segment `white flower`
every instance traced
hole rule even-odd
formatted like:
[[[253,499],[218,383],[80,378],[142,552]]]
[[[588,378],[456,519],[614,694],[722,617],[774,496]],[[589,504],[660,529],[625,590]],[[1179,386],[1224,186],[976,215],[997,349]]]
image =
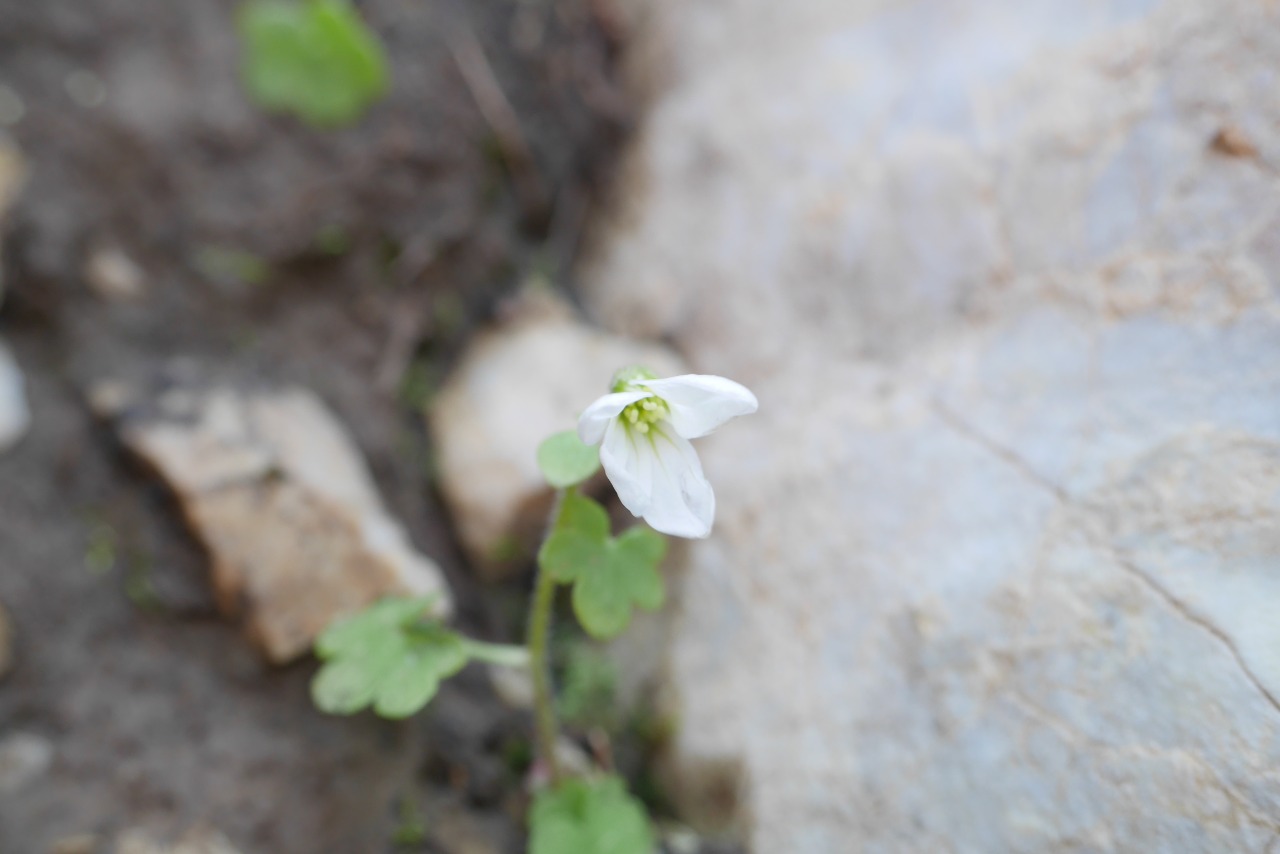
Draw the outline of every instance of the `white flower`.
[[[700,538],[709,535],[715,511],[715,496],[689,440],[707,435],[732,418],[757,411],[757,398],[744,386],[719,376],[690,374],[660,380],[644,369],[630,368],[616,375],[611,392],[592,403],[579,418],[578,433],[584,443],[599,444],[602,466],[625,507],[657,530],[677,537]]]

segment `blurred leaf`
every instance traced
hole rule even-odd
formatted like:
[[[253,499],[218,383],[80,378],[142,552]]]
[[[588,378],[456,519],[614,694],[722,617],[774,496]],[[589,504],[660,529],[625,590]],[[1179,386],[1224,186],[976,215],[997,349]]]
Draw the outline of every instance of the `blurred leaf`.
[[[537,450],[537,462],[544,476],[550,485],[557,488],[565,488],[576,485],[590,478],[600,467],[598,448],[584,444],[574,430],[567,430],[553,435],[541,443]]]
[[[660,534],[645,526],[635,526],[609,542],[605,558],[596,570],[581,574],[573,589],[573,604],[576,615],[588,633],[598,638],[611,638],[627,627],[633,605],[649,610],[658,609],[664,598],[664,582],[656,568],[665,553],[666,541]]]
[[[237,23],[243,46],[242,76],[250,96],[266,109],[289,112],[317,127],[333,127],[351,123],[387,88],[388,74],[384,49],[347,0],[249,0],[239,8]]]
[[[594,571],[606,560],[609,537],[609,520],[604,508],[591,499],[571,491],[563,496],[559,513],[550,534],[541,547],[538,557],[539,565],[561,583],[571,583],[585,573]]]
[[[640,803],[628,794],[622,781],[613,775],[589,780],[570,779],[538,793],[530,810],[530,854],[652,854],[655,843],[646,813]]]
[[[267,280],[271,272],[269,263],[259,256],[243,250],[212,246],[199,248],[195,258],[195,266],[202,275],[216,282],[227,283],[261,284]]]
[[[386,598],[354,616],[336,623],[319,637],[314,648],[317,656],[326,662],[312,682],[312,698],[319,709],[332,714],[352,714],[371,705],[379,716],[399,719],[416,713],[435,696],[441,680],[459,671],[468,661],[467,644],[460,636],[424,616],[434,601],[433,597]]]
[[[571,724],[581,727],[598,726],[611,730],[616,722],[617,668],[608,655],[595,645],[581,638],[576,638],[563,649],[563,675],[558,705],[562,718]]]
[[[656,610],[664,599],[664,584],[657,568],[666,551],[666,538],[646,526],[635,526],[616,538],[610,537],[608,516],[597,502],[573,492],[565,494],[557,521],[539,553],[539,565],[557,580],[574,586],[572,599],[575,613],[587,632],[596,638],[610,638],[620,633],[628,624],[633,606]]]

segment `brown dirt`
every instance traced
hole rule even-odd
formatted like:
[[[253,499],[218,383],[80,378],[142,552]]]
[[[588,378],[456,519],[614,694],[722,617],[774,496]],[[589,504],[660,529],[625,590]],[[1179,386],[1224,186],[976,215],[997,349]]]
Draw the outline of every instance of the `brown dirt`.
[[[4,255],[6,292],[0,328],[27,374],[36,423],[22,445],[0,459],[0,595],[17,627],[17,667],[0,685],[0,734],[37,734],[55,745],[53,765],[15,792],[0,793],[0,853],[43,854],[57,838],[142,826],[174,835],[198,823],[217,827],[248,854],[518,851],[522,846],[519,756],[527,722],[499,707],[478,673],[463,674],[419,721],[401,725],[319,715],[306,695],[314,663],[271,669],[212,608],[203,557],[178,523],[161,486],[131,466],[84,408],[84,389],[97,379],[145,380],[179,362],[253,382],[298,382],[318,391],[350,427],[389,503],[422,549],[444,565],[458,593],[462,626],[483,637],[510,635],[522,591],[479,591],[463,566],[430,482],[431,449],[416,411],[471,329],[533,270],[565,280],[591,190],[618,141],[624,110],[610,77],[612,47],[587,1],[370,0],[359,5],[391,53],[395,91],[354,128],[323,134],[257,112],[240,94],[231,2],[216,0],[0,0],[0,81],[23,97],[27,113],[11,131],[30,160],[31,181],[10,221]],[[475,37],[518,118],[533,164],[513,169],[458,69],[456,47]],[[103,244],[121,248],[146,271],[147,294],[136,302],[110,302],[90,292],[81,270],[88,253]],[[106,100],[98,106],[79,106],[68,92],[68,76],[88,71],[104,84]],[[424,819],[427,841],[395,848],[407,814]]]

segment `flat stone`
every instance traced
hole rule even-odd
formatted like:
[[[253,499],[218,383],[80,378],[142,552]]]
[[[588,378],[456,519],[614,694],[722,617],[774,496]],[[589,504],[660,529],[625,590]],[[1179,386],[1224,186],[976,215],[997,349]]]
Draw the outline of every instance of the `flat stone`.
[[[123,444],[158,472],[174,491],[186,521],[211,556],[213,585],[221,608],[230,616],[242,618],[248,631],[272,662],[283,663],[304,654],[327,624],[389,594],[437,595],[441,615],[452,608],[448,590],[438,566],[413,548],[404,531],[384,507],[360,453],[332,413],[313,393],[297,388],[247,390],[221,386],[176,386],[145,400],[116,384],[105,384],[90,393],[91,403],[100,414],[113,416]]]
[[[553,497],[536,464],[536,447],[552,433],[575,428],[579,413],[596,398],[607,392],[613,372],[628,365],[645,364],[661,376],[684,372],[679,359],[667,348],[597,331],[577,318],[567,306],[550,296],[527,296],[500,325],[476,337],[427,413],[439,454],[440,487],[456,523],[460,540],[474,566],[485,578],[497,579],[517,568],[535,550]]]
[[[1280,32],[1274,10],[1247,0],[1005,3],[737,0],[712,6],[658,0],[643,18],[632,66],[655,96],[583,275],[590,312],[615,331],[670,337],[696,370],[733,376],[757,391],[761,411],[698,445],[720,503],[711,539],[690,544],[666,617],[663,698],[678,729],[666,771],[667,791],[699,826],[737,826],[755,851],[1264,851],[1280,837],[1280,624],[1273,618],[1280,591],[1280,149]]]

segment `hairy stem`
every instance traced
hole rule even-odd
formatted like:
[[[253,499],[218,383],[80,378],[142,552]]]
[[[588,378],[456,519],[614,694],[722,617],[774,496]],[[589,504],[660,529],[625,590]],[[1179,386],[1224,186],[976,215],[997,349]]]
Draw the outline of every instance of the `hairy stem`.
[[[534,693],[538,753],[547,765],[552,783],[557,783],[561,777],[557,749],[559,730],[555,706],[551,688],[549,657],[549,636],[556,585],[555,579],[539,566],[528,623],[528,646]],[[548,534],[558,518],[566,492],[571,488],[558,494],[551,517]]]

